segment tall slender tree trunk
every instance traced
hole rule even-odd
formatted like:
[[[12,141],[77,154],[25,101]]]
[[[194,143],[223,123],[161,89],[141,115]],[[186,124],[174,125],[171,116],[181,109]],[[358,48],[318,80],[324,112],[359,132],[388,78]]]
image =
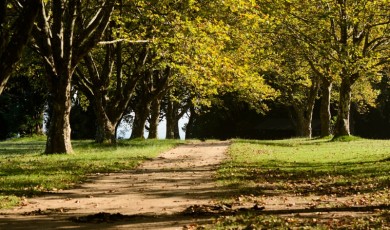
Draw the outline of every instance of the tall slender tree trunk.
[[[49,154],[52,153],[69,153],[73,152],[71,141],[70,115],[71,107],[71,78],[72,72],[64,71],[64,76],[51,76],[50,81],[49,88],[51,96],[52,103],[51,104],[52,108],[49,110],[51,111],[49,128],[47,138],[45,153]]]
[[[191,106],[190,109],[189,119],[187,125],[186,124],[185,137],[186,139],[193,138],[192,130],[193,126],[196,116],[195,110],[193,106]]]
[[[173,139],[175,138],[174,117],[174,113],[173,102],[169,100],[168,102],[166,116],[166,139]]]
[[[342,82],[340,88],[340,94],[338,112],[337,118],[334,131],[334,137],[347,136],[351,135],[350,134],[350,116],[351,94],[351,85],[350,80],[348,77],[344,77],[343,79],[342,77]]]
[[[321,133],[321,137],[325,137],[330,135],[332,134],[331,125],[331,119],[330,102],[331,98],[332,82],[328,81],[324,79],[322,82],[322,93],[320,109],[320,113]]]
[[[180,139],[180,136],[179,123],[178,119],[174,119],[174,139]]]
[[[158,137],[158,127],[160,116],[161,102],[160,98],[156,98],[152,103],[151,108],[151,113],[149,133],[148,139],[157,139]]]

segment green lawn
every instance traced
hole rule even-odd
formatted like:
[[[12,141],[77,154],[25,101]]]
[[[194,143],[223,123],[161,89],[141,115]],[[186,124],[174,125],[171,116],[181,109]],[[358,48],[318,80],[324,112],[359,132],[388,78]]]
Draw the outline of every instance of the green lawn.
[[[224,196],[224,202],[235,202],[239,198],[261,203],[262,199],[273,197],[277,199],[287,197],[320,197],[325,200],[345,200],[351,203],[328,202],[326,207],[341,207],[359,205],[363,206],[384,205],[390,205],[390,140],[370,140],[357,138],[352,141],[332,141],[328,139],[316,139],[312,140],[302,139],[277,140],[273,141],[234,140],[229,152],[231,158],[220,167],[218,175],[219,182],[232,191]],[[259,229],[280,228],[284,229],[295,228],[301,229],[305,227],[320,229],[339,228],[343,229],[358,228],[362,229],[390,227],[390,220],[389,211],[384,210],[364,218],[336,218],[332,221],[315,218],[304,218],[297,214],[288,216],[282,215],[264,215],[253,213],[217,218],[215,225],[208,226],[212,229]]]
[[[45,142],[45,137],[36,137],[34,138],[23,138],[0,142],[0,209],[10,207],[17,204],[20,198],[24,196],[29,197],[41,194],[45,192],[68,188],[86,179],[88,175],[95,173],[100,173],[117,172],[122,170],[131,169],[146,160],[152,158],[182,142],[170,140],[125,140],[119,141],[118,145],[114,147],[95,144],[91,141],[73,141],[74,154],[64,155],[66,154],[45,155],[43,154]]]

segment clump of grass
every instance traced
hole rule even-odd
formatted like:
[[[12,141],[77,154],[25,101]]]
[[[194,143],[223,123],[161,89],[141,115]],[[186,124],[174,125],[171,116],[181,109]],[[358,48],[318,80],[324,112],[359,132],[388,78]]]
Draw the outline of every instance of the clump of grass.
[[[349,135],[345,135],[343,136],[333,137],[332,141],[337,142],[337,141],[340,142],[349,142],[363,139],[357,136]]]
[[[29,197],[41,194],[48,191],[52,191],[69,188],[83,181],[90,175],[96,173],[105,173],[116,172],[124,170],[132,169],[142,162],[155,157],[160,153],[169,149],[183,142],[174,140],[122,140],[115,146],[101,145],[97,144],[92,141],[73,141],[74,154],[59,154],[47,155],[43,154],[45,143],[45,139],[40,138],[23,138],[0,142],[0,208],[10,207],[15,204],[15,197]]]
[[[6,196],[0,195],[0,209],[10,208],[17,205],[18,204],[20,200],[19,197],[14,196],[10,195],[12,196]]]

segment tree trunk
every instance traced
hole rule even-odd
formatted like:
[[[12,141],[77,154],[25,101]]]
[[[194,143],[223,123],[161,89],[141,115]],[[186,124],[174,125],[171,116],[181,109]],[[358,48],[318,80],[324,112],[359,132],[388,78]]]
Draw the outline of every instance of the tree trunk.
[[[120,121],[113,122],[108,118],[103,107],[101,106],[95,106],[100,109],[95,108],[95,112],[97,119],[97,124],[96,135],[95,139],[96,143],[102,143],[115,144],[116,142],[116,129],[117,123]]]
[[[135,115],[133,125],[132,133],[130,139],[134,139],[139,138],[144,139],[144,131],[147,119],[149,115],[150,111],[150,103],[145,103],[147,104],[136,106],[138,107],[135,111]]]
[[[297,136],[302,137],[311,138],[312,136],[312,124],[311,126],[312,120],[314,107],[317,95],[319,90],[320,84],[320,80],[318,76],[316,76],[316,77],[312,79],[312,84],[307,96],[307,100],[306,103],[298,103],[294,102],[294,98],[292,98],[293,106],[294,113],[296,121],[296,132]]]
[[[330,135],[332,134],[331,127],[331,119],[330,102],[331,98],[332,82],[323,79],[322,84],[322,92],[321,103],[320,112],[321,132],[321,137],[325,137]]]
[[[194,122],[196,115],[195,110],[193,106],[191,106],[190,109],[189,119],[187,124],[186,127],[185,134],[185,138],[188,139],[193,138],[192,130]]]
[[[174,139],[175,137],[174,119],[174,115],[173,102],[169,100],[168,102],[166,116],[166,139]]]
[[[151,111],[151,113],[149,133],[148,139],[157,139],[158,137],[158,127],[160,116],[161,101],[160,98],[155,98],[152,104]]]
[[[73,151],[71,143],[71,132],[69,116],[70,116],[71,104],[71,72],[65,71],[65,76],[52,76],[50,82],[49,88],[51,96],[51,108],[50,121],[45,152],[46,154],[59,153],[72,153]]]
[[[295,117],[296,135],[299,137],[311,138],[312,134],[312,124],[311,126],[312,118],[312,110],[306,111],[302,111],[303,108],[294,108]]]
[[[334,137],[347,136],[351,135],[350,134],[350,126],[349,122],[350,116],[351,94],[351,86],[350,79],[346,77],[344,77],[343,79],[342,77],[342,82],[340,88],[340,94],[338,112],[336,124],[335,123]]]
[[[179,123],[179,120],[180,118],[176,119],[174,119],[174,139],[180,139]]]

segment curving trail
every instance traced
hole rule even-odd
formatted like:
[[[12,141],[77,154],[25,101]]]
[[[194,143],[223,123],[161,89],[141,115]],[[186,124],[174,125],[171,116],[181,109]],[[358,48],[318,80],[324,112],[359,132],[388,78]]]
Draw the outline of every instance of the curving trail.
[[[0,211],[0,229],[183,229],[184,224],[190,227],[207,219],[199,220],[178,214],[190,206],[212,203],[214,199],[221,191],[214,181],[215,170],[224,158],[230,142],[202,142],[183,145],[164,153],[152,160],[145,162],[135,170],[106,175],[96,175],[78,188],[56,192],[43,197],[25,200],[24,205],[11,210]],[[102,223],[93,220],[86,223],[71,221],[71,219],[83,220],[83,217],[101,212],[114,214],[119,213],[125,215],[139,215],[116,221],[106,221]]]

